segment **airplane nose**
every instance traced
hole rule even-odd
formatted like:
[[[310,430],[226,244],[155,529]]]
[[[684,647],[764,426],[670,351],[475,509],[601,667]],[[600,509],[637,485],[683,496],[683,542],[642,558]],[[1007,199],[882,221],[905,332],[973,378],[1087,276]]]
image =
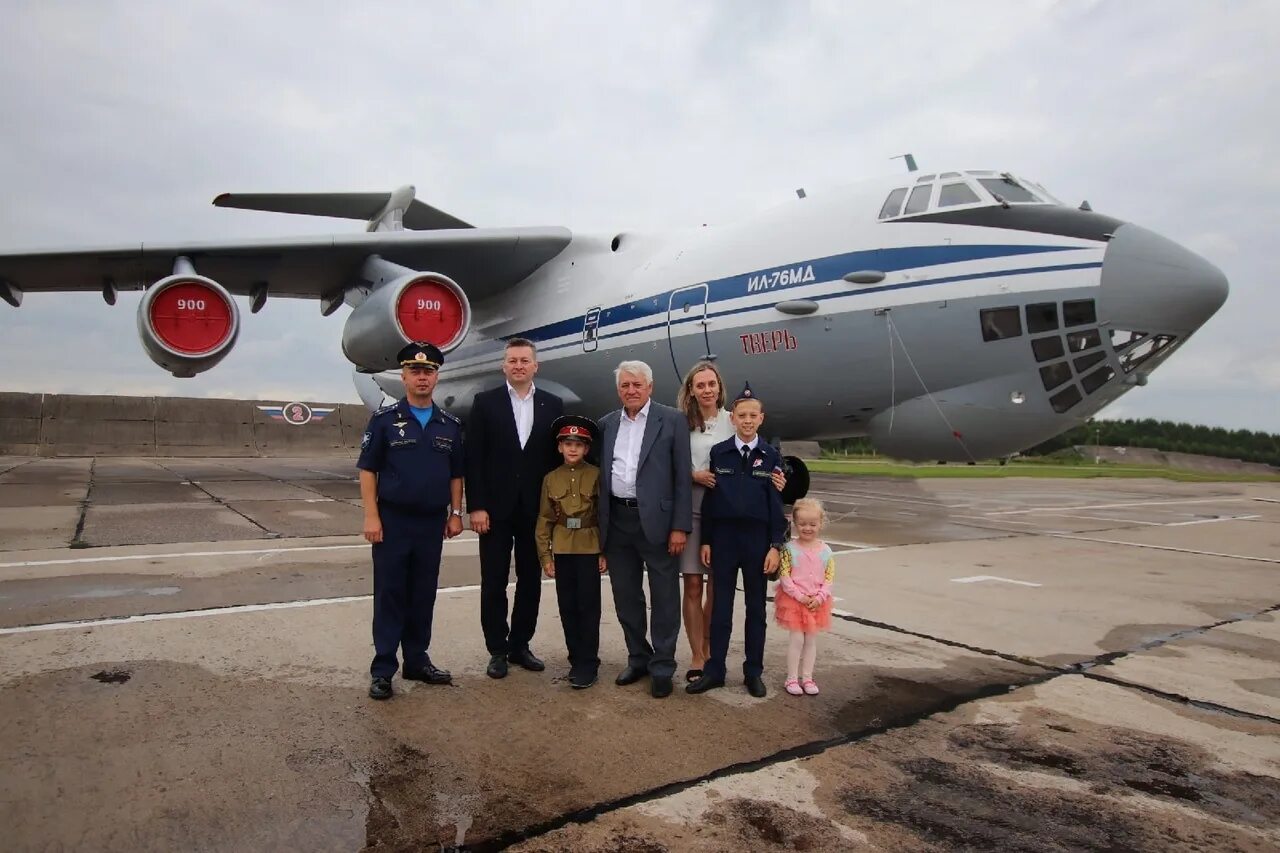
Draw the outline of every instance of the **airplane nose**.
[[[1117,328],[1186,335],[1196,330],[1224,304],[1229,290],[1227,279],[1220,269],[1198,255],[1168,239],[1132,223],[1126,223],[1116,229],[1104,256],[1100,282],[1099,317]]]

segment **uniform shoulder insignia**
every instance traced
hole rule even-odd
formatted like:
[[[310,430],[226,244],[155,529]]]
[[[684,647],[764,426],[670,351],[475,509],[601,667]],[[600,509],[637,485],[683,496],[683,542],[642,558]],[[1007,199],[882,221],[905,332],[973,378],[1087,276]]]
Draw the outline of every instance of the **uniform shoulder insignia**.
[[[374,411],[372,415],[374,417],[380,416],[395,411],[398,405],[394,403],[382,407]]]
[[[440,415],[458,425],[462,424],[461,418],[443,409],[439,409]]]

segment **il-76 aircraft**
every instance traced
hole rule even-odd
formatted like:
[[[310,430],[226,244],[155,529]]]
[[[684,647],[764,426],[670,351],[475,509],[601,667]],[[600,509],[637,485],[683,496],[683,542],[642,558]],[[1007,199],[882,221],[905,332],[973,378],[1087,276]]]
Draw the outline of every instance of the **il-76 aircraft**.
[[[224,194],[213,200],[217,206],[367,220],[367,232],[242,242],[149,244],[0,255],[0,297],[17,308],[24,291],[98,291],[112,304],[119,289],[146,289],[138,309],[138,334],[149,357],[174,375],[190,377],[213,367],[230,351],[240,331],[239,295],[256,314],[271,296],[317,299],[324,316],[351,305],[341,341],[367,404],[381,403],[369,382],[399,397],[395,353],[409,340],[431,341],[448,354],[435,399],[464,417],[474,393],[499,382],[504,339],[521,335],[537,342],[541,367],[537,382],[564,397],[569,410],[598,415],[617,405],[612,369],[623,359],[642,359],[654,368],[658,396],[672,402],[683,372],[699,358],[714,357],[732,386],[748,379],[766,402],[770,440],[868,435],[880,451],[899,458],[966,461],[1010,455],[1071,428],[1135,387],[1220,308],[1229,293],[1224,273],[1198,255],[1136,224],[1064,204],[1035,182],[1001,171],[961,170],[888,177],[790,202],[740,223],[665,233],[576,234],[564,227],[478,228],[415,199],[412,186],[388,193]]]

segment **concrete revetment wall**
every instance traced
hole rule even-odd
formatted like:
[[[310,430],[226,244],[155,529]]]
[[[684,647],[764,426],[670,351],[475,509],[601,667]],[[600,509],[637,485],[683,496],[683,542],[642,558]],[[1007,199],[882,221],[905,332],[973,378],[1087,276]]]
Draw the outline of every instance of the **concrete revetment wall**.
[[[0,392],[0,454],[32,456],[194,456],[203,457],[284,456],[357,450],[369,415],[363,404],[307,403],[311,408],[334,408],[328,415],[299,426],[270,418],[258,405],[284,405],[287,401],[232,400],[166,397],[122,397],[103,395],[73,395]]]

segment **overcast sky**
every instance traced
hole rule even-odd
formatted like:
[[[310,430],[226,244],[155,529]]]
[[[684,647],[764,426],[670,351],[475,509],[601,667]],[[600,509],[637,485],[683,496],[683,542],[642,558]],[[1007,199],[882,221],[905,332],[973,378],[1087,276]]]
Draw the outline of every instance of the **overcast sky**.
[[[1103,415],[1148,416],[1280,432],[1280,289],[1268,258],[1280,223],[1280,61],[1280,3],[1147,0],[1104,2],[557,3],[143,2],[0,2],[7,33],[0,56],[0,250],[189,239],[232,239],[361,229],[359,223],[215,209],[208,203],[218,192],[382,190],[413,182],[420,198],[481,226],[565,225],[577,231],[644,230],[732,220],[784,201],[799,187],[820,188],[904,169],[889,156],[911,150],[924,169],[997,168],[1028,175],[1073,204],[1087,197],[1095,210],[1140,223],[1201,253],[1226,271],[1232,294],[1220,313],[1162,368]],[[0,302],[0,390],[357,401],[339,341],[345,311],[322,319],[315,302],[276,300],[245,320],[238,346],[219,367],[192,380],[174,380],[147,359],[135,337],[136,294],[123,294],[114,309],[94,295],[28,295],[19,311]]]

